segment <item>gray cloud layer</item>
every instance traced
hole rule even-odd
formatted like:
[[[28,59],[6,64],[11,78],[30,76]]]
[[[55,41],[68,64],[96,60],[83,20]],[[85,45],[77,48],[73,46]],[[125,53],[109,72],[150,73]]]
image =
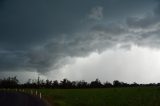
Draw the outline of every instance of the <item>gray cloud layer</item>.
[[[118,44],[125,44],[122,46],[124,47],[130,43],[134,43],[141,46],[151,46],[158,47],[160,42],[159,37],[160,22],[159,17],[160,5],[154,6],[153,10],[149,16],[146,15],[133,17],[133,15],[130,16],[130,11],[133,11],[135,7],[123,13],[121,13],[130,4],[130,0],[122,2],[119,7],[114,7],[117,11],[113,10],[109,5],[108,9],[104,4],[108,5],[108,3],[117,6],[118,1],[102,1],[96,0],[92,2],[88,1],[75,2],[74,0],[70,0],[69,2],[63,1],[64,2],[54,1],[32,0],[24,1],[26,0],[18,0],[12,1],[8,0],[0,1],[0,5],[3,5],[0,9],[0,71],[11,71],[24,70],[37,71],[42,73],[59,68],[68,62],[67,57],[79,57],[86,56],[95,51],[101,52]],[[142,3],[146,4],[142,9],[143,10],[149,5],[150,1],[138,1],[131,3],[135,4],[139,4],[138,8],[140,9]],[[114,17],[115,13],[118,13],[123,15],[122,16]],[[106,11],[110,13],[108,17],[105,12]],[[85,20],[85,16],[89,16],[89,19]],[[132,14],[138,13],[136,9]],[[118,11],[118,8],[122,8],[123,9]],[[99,20],[94,22],[92,19]],[[156,2],[152,0],[153,4]],[[122,17],[124,14],[125,18]]]

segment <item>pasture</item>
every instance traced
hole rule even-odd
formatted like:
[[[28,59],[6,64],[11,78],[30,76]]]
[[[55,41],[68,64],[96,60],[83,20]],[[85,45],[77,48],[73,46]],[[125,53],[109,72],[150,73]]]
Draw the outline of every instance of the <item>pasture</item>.
[[[55,106],[160,106],[160,88],[156,87],[142,87],[140,88],[136,87],[138,88],[113,88],[87,89],[38,89],[39,92],[42,92],[42,94],[49,102]]]

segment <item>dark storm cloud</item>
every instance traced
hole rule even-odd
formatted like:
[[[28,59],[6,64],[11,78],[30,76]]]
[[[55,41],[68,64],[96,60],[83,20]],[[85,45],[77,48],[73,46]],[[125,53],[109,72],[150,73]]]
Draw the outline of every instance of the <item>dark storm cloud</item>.
[[[151,13],[145,12],[147,13],[140,16],[135,17],[131,17],[127,18],[126,22],[129,30],[132,35],[133,36],[135,36],[133,41],[133,37],[129,40],[131,40],[136,44],[140,46],[141,46],[158,47],[159,49],[160,38],[159,33],[160,35],[160,13],[159,15],[160,9],[160,2],[158,1],[156,1],[157,3],[155,8],[151,11],[149,12]]]
[[[103,7],[99,6],[98,6],[96,7],[95,7],[92,9],[90,15],[89,13],[89,17],[90,19],[99,20],[103,19]]]
[[[81,12],[86,10],[80,7],[86,3],[87,2],[81,2],[81,5],[73,0],[69,1],[53,1],[47,0],[49,1],[39,0],[13,0],[15,1],[9,0],[1,0],[0,3],[1,6],[0,11],[0,45],[1,51],[7,51],[7,52],[0,54],[0,61],[1,65],[0,66],[0,70],[4,71],[7,70],[15,70],[32,68],[35,70],[47,70],[52,64],[54,65],[57,61],[57,64],[60,56],[56,56],[64,52],[59,50],[59,48],[61,48],[61,36],[63,33],[67,33],[74,32],[75,22],[78,23],[77,20],[83,16],[85,16],[86,15]],[[50,48],[43,46],[46,45],[50,45],[54,43],[54,46],[52,46],[53,51],[49,50]],[[58,41],[51,43],[48,44],[48,41],[50,41],[50,39],[54,39],[58,40]],[[21,53],[17,53],[17,51],[24,51]],[[41,47],[38,50],[37,47]]]
[[[31,69],[39,71],[42,70],[46,70],[52,65],[56,68],[60,59],[67,56],[86,55],[84,47],[75,47],[80,41],[74,38],[75,34],[70,34],[77,30],[75,26],[81,27],[80,20],[84,18],[88,14],[87,12],[99,2],[95,1],[91,3],[82,1],[83,2],[73,0],[67,1],[58,1],[60,0],[55,1],[31,0],[13,0],[15,1],[9,0],[1,0],[0,3],[1,6],[0,11],[0,51],[7,51],[0,54],[0,61],[1,65],[0,70],[3,71],[12,70]],[[63,39],[63,33],[68,33],[67,37],[70,41],[66,43],[62,43]],[[67,47],[63,48],[64,44]],[[23,52],[18,53],[22,50]],[[73,51],[71,54],[71,50]],[[78,50],[82,50],[81,52]],[[79,42],[74,41],[76,40]],[[65,49],[66,51],[62,50]]]
[[[137,40],[148,34],[148,32],[141,32],[136,32],[134,28],[143,27],[144,29],[148,26],[153,26],[159,21],[158,18],[152,18],[158,16],[159,7],[154,10],[154,16],[139,18],[134,18],[132,17],[127,19],[127,24],[124,24],[124,20],[129,16],[137,13],[139,14],[146,9],[150,5],[150,1],[142,0],[141,1],[125,0],[122,2],[119,0],[105,0],[107,1],[99,0],[88,0],[84,1],[66,0],[54,0],[56,1],[49,0],[43,1],[45,0],[2,0],[0,3],[0,69],[1,71],[34,70],[42,73],[51,70],[56,69],[67,63],[69,58],[86,56],[95,51],[102,52],[107,48],[111,48],[119,43],[128,42],[133,42],[138,43]],[[157,29],[156,32],[149,32],[150,33],[158,33]],[[137,36],[133,36],[133,34],[137,34]],[[141,41],[145,42],[148,40],[143,40]],[[123,22],[119,22],[120,19]],[[129,48],[129,45],[125,46]],[[126,8],[130,7],[130,9]]]
[[[156,24],[159,20],[157,17],[151,16],[146,16],[142,18],[140,17],[131,17],[127,19],[127,23],[129,27],[134,28],[149,28],[151,26]]]
[[[17,46],[21,48],[22,49],[25,47],[29,47],[35,44],[43,43],[44,42],[50,38],[54,37],[55,35],[57,38],[57,34],[62,33],[70,32],[70,31],[74,30],[74,23],[79,19],[76,17],[81,15],[81,13],[73,11],[78,9],[71,4],[71,7],[69,7],[69,3],[67,2],[52,1],[36,0],[13,0],[15,1],[9,0],[4,1],[6,2],[1,3],[2,7],[0,10],[1,15],[0,16],[0,30],[1,34],[0,39],[1,45],[4,45],[10,49],[11,48],[17,48]],[[72,12],[74,12],[75,13],[73,15]]]
[[[109,23],[109,24],[105,26],[106,25],[97,25],[92,28],[92,30],[100,32],[104,32],[103,31],[108,34],[111,34],[112,36],[116,35],[120,35],[128,32],[126,28],[122,25],[117,23]]]
[[[3,71],[10,70],[8,71],[13,71],[19,69],[24,69],[22,68],[26,67],[26,60],[25,53],[24,53],[20,51],[2,51],[1,49],[0,56],[0,60],[1,58],[0,63],[0,70]]]
[[[146,10],[146,11],[145,15],[144,12],[142,16],[132,17],[127,18],[127,22],[126,20],[128,26],[132,28],[145,28],[143,29],[148,28],[149,28],[157,24],[159,24],[160,20],[160,1],[157,0],[157,4],[155,8],[151,11],[152,10]]]
[[[158,4],[154,11],[154,12],[156,15],[160,15],[160,1],[158,0],[157,0]]]

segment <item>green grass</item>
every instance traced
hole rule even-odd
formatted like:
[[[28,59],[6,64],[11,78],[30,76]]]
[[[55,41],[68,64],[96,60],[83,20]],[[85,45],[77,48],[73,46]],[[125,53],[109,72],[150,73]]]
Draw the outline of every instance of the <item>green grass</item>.
[[[117,88],[99,89],[39,89],[39,92],[43,92],[41,93],[55,106],[160,106],[160,88],[153,88],[149,87],[147,88]]]

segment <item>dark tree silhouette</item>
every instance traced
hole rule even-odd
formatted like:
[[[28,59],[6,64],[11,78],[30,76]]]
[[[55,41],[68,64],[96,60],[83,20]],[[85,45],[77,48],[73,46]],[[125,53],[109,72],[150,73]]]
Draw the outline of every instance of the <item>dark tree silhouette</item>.
[[[121,87],[122,85],[120,81],[116,80],[113,81],[113,86],[116,87]]]
[[[89,84],[88,86],[88,83],[83,80],[81,81],[77,81],[77,86],[76,84],[77,88],[88,88]]]
[[[45,85],[46,88],[51,88],[52,86],[52,81],[51,81],[47,79]]]
[[[54,82],[53,80],[52,87],[55,88],[59,88],[59,83],[56,79]]]
[[[103,86],[106,88],[112,87],[113,86],[110,82],[106,81]]]
[[[95,79],[97,80],[91,82],[90,85],[90,87],[95,88],[101,88],[102,86],[102,85],[99,79]]]
[[[68,88],[72,87],[72,85],[71,81],[67,80],[68,79],[64,79],[60,82],[60,86],[63,88]]]
[[[131,84],[126,83],[118,81],[119,80],[114,80],[112,85],[111,83],[107,81],[106,81],[103,85],[99,79],[94,80],[96,81],[91,81],[91,83],[88,83],[83,80],[81,81],[72,81],[72,82],[67,79],[63,79],[60,83],[56,80],[55,81],[49,80],[47,79],[46,81],[42,80],[41,81],[39,77],[38,80],[33,80],[29,79],[28,82],[27,82],[23,84],[19,84],[19,82],[17,78],[18,77],[7,77],[9,78],[0,79],[0,88],[60,88],[65,89],[76,88],[74,89],[79,88],[102,88],[119,87],[159,87],[160,85],[160,83],[155,84],[157,83],[142,84],[138,84],[135,82]]]
[[[1,80],[0,83],[0,87],[3,88],[1,87],[6,88],[14,88],[18,86],[18,82],[19,82],[16,76],[14,77],[9,77],[6,79]]]

